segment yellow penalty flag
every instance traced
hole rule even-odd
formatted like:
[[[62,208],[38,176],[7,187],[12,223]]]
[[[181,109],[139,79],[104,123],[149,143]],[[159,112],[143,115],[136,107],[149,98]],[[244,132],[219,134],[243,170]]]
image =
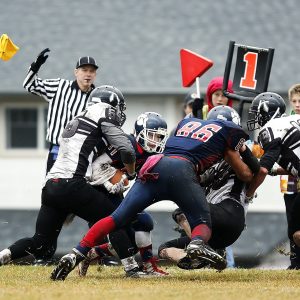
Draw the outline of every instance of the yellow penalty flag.
[[[19,49],[19,47],[15,45],[9,37],[5,34],[3,34],[0,38],[0,59],[7,61],[13,57]]]

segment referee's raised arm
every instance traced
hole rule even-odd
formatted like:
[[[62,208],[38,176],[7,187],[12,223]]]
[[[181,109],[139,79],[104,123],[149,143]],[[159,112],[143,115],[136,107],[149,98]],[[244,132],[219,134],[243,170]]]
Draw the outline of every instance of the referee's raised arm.
[[[96,73],[98,66],[94,58],[88,56],[80,57],[77,62],[74,70],[75,80],[70,80],[58,78],[56,79],[40,79],[37,74],[41,66],[46,62],[50,51],[47,47],[39,54],[34,62],[30,66],[29,70],[23,83],[23,87],[29,92],[42,97],[49,103],[47,119],[47,132],[46,139],[50,144],[47,165],[47,174],[55,162],[58,153],[59,145],[59,139],[66,124],[78,114],[85,109],[88,97],[90,93],[94,88],[94,82],[96,78]]]

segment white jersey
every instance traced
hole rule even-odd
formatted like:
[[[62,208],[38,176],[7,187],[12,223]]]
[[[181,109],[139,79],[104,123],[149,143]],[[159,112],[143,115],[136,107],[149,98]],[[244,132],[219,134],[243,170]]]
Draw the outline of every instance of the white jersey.
[[[226,161],[222,160],[221,162],[214,165],[205,172],[201,177],[204,182],[207,201],[212,204],[217,204],[225,200],[230,199],[235,201],[241,204],[244,208],[246,214],[249,202],[245,201],[246,191],[246,184],[238,178],[231,167]]]
[[[129,139],[123,131],[118,125],[115,120],[115,109],[106,103],[97,103],[89,107],[69,122],[64,130],[60,139],[60,146],[57,159],[53,167],[47,175],[46,180],[53,178],[63,178],[84,177],[95,155],[103,154],[108,144],[113,145],[114,148],[121,153],[122,160],[126,163],[133,163],[135,160],[135,152]]]
[[[265,152],[260,161],[260,165],[270,171],[276,161],[280,166],[286,170],[292,175],[299,178],[300,170],[300,161],[299,163],[300,155],[300,115],[293,115],[274,119],[273,119],[266,123],[264,127],[260,129],[258,140]]]

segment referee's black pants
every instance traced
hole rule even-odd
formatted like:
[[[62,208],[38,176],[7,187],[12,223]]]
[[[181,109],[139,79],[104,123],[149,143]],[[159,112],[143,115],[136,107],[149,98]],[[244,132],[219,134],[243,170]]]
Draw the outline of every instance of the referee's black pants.
[[[105,217],[112,213],[116,208],[116,204],[109,200],[105,193],[95,189],[86,182],[84,178],[75,178],[71,179],[49,179],[42,191],[42,204],[36,222],[36,232],[32,238],[26,238],[19,240],[9,247],[12,254],[12,260],[24,257],[30,254],[37,256],[55,243],[62,228],[64,222],[68,214],[72,213],[92,224],[100,219]],[[121,259],[132,255],[133,249],[135,246],[129,237],[125,229],[121,229],[110,234],[110,241]]]

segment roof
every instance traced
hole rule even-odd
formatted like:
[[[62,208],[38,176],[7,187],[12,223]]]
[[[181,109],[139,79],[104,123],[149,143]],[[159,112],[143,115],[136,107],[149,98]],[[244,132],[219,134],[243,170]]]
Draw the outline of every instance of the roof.
[[[6,33],[21,50],[8,62],[0,61],[0,92],[25,92],[22,84],[28,68],[39,52],[48,47],[51,49],[50,57],[38,74],[43,78],[72,78],[77,57],[89,55],[95,57],[100,67],[96,84],[113,84],[125,92],[158,93],[187,93],[181,83],[179,52],[183,47],[214,60],[214,65],[200,80],[202,87],[206,87],[211,77],[223,75],[230,39],[242,44],[266,48],[275,48],[275,52],[269,85],[269,89],[278,92],[287,90],[291,84],[299,80],[296,76],[300,69],[300,61],[297,56],[300,50],[298,40],[300,23],[297,0],[276,1],[266,0],[241,1],[237,0],[191,0],[187,1],[177,0],[153,0],[149,1],[131,0],[91,0],[83,2],[79,0],[68,1],[54,0],[13,0],[5,4],[0,20],[1,34]]]

